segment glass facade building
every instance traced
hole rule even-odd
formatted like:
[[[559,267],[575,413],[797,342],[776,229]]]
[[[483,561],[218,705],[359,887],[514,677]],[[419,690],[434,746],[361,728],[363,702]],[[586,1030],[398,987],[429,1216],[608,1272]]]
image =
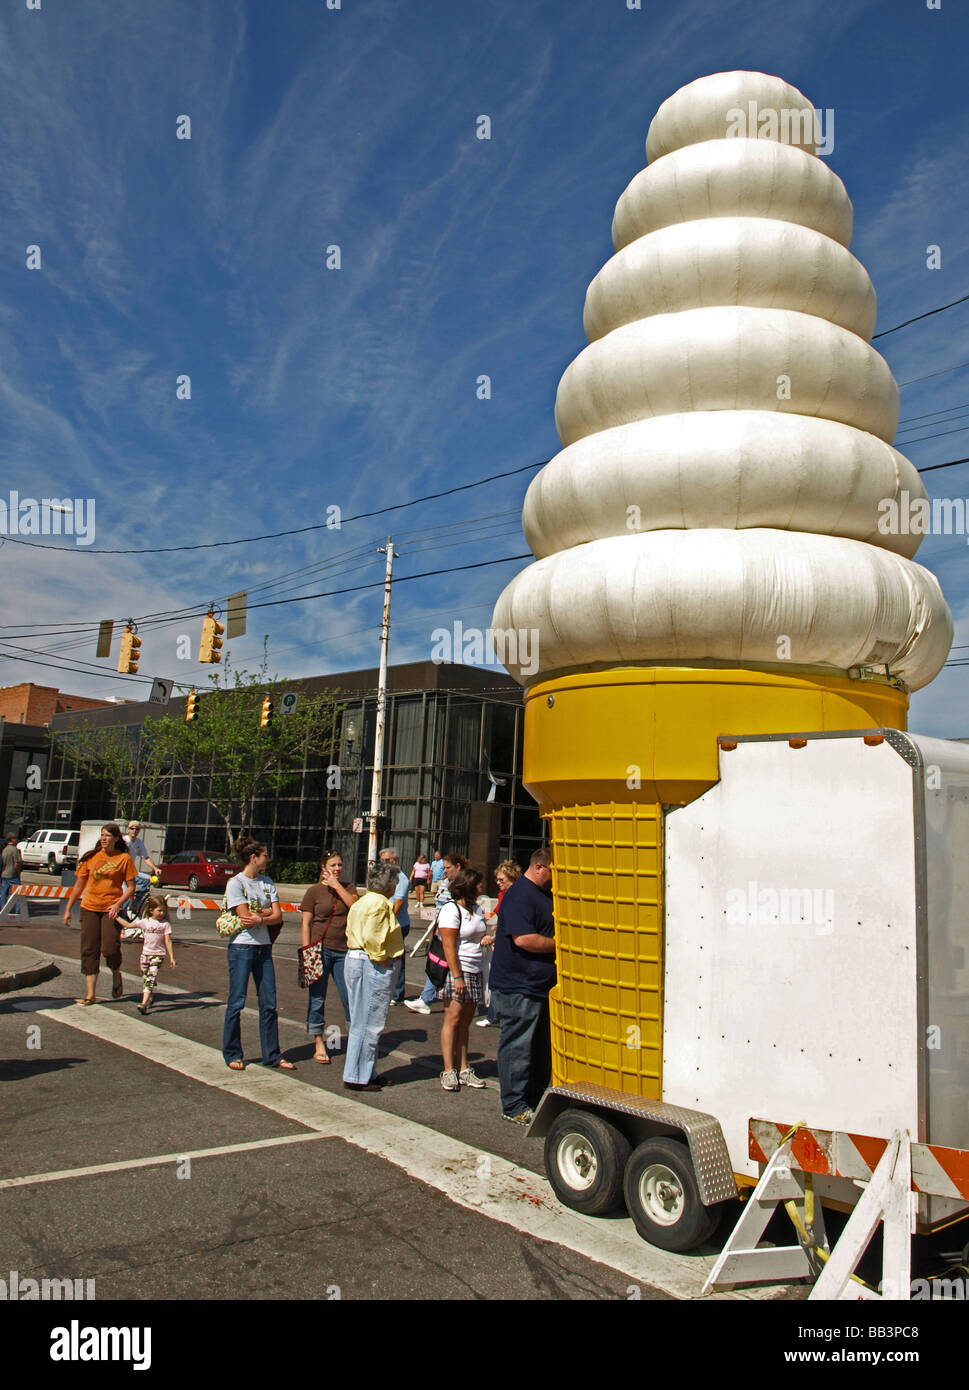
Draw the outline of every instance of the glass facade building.
[[[468,850],[472,804],[492,800],[497,804],[499,855],[527,863],[527,856],[544,841],[537,805],[521,784],[523,717],[521,689],[509,676],[495,670],[424,662],[389,668],[381,811],[391,822],[379,844],[396,848],[407,870],[419,852]],[[326,689],[337,692],[341,703],[328,757],[307,758],[282,790],[256,799],[250,832],[267,842],[274,862],[318,860],[322,849],[338,849],[354,879],[363,881],[368,835],[353,832],[353,819],[370,806],[376,720],[376,669],[304,679],[298,685],[310,693]],[[163,780],[160,796],[144,819],[167,825],[166,854],[192,849],[226,849],[222,818],[208,801],[203,778],[172,772]],[[72,827],[87,818],[113,817],[117,810],[103,781],[77,770],[55,743],[47,779],[43,824],[57,823],[56,810],[70,806]],[[133,754],[143,720],[156,711],[141,703],[55,716],[51,729],[64,731],[72,722],[126,725],[131,731]],[[184,700],[176,700],[168,708],[176,718],[184,714]]]

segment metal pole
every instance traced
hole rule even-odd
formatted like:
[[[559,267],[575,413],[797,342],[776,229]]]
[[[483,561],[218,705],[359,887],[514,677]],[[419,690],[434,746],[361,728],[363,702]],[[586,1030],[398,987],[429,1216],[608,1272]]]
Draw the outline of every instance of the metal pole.
[[[371,816],[369,826],[368,861],[374,861],[377,856],[377,818],[380,808],[383,766],[386,702],[386,687],[393,560],[395,556],[392,539],[388,535],[386,546],[378,549],[378,553],[386,553],[387,557],[379,675],[377,697],[373,779],[371,795]]]

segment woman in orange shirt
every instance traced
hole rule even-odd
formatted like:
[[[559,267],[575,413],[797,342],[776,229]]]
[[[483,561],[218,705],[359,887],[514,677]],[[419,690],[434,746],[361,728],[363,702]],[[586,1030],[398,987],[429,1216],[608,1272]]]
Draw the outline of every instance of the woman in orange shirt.
[[[99,847],[85,854],[77,866],[77,880],[66,902],[63,917],[64,925],[70,925],[71,906],[80,897],[81,933],[81,966],[86,982],[86,997],[76,1002],[88,1005],[94,1004],[101,953],[113,974],[112,998],[120,1000],[123,994],[121,940],[121,926],[117,919],[120,908],[135,892],[137,870],[128,852],[118,825],[108,824],[102,828]]]

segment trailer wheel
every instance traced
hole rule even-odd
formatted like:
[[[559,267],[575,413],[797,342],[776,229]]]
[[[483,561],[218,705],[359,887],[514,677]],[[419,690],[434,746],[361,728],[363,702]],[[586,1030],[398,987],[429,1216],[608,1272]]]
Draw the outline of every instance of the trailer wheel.
[[[605,1214],[622,1205],[623,1174],[630,1152],[630,1143],[618,1128],[595,1113],[573,1109],[561,1113],[552,1124],[545,1141],[545,1162],[549,1181],[557,1197],[564,1205],[587,1215]]]
[[[688,1148],[682,1141],[666,1137],[657,1137],[641,1143],[632,1154],[626,1166],[623,1187],[627,1209],[640,1235],[648,1242],[662,1249],[683,1252],[702,1244],[712,1235],[720,1214],[720,1204],[708,1208],[702,1203]]]

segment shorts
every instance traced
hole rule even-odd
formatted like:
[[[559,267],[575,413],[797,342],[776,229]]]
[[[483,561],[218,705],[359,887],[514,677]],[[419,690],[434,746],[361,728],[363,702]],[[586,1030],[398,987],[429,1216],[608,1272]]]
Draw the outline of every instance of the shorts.
[[[464,980],[467,987],[464,997],[464,1003],[472,1002],[476,1004],[484,1002],[484,989],[483,978],[480,973],[465,971]],[[449,974],[444,986],[436,992],[435,998],[444,1002],[448,1002],[455,998],[453,991],[453,981]]]

